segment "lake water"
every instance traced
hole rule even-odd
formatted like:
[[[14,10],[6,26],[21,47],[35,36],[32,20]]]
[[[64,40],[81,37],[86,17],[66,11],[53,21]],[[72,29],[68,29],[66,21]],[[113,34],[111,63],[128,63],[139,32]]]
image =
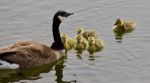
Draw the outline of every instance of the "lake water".
[[[63,23],[61,25],[60,31],[68,34],[69,36],[74,37],[76,34],[76,27],[82,26],[88,29],[96,29],[99,33],[101,37],[105,42],[105,46],[103,50],[92,55],[85,51],[79,57],[74,50],[68,52],[67,59],[61,61],[56,64],[58,65],[40,67],[35,69],[18,71],[19,70],[0,70],[0,83],[11,82],[18,83],[22,82],[29,83],[149,83],[150,81],[150,50],[149,52],[150,46],[150,18],[150,1],[148,0],[83,0],[63,0],[59,1],[53,0],[0,0],[0,46],[8,45],[16,42],[22,40],[30,39],[38,41],[50,46],[53,41],[51,28],[53,15],[59,10],[64,10],[70,12],[74,12],[75,14],[71,16]],[[125,35],[121,43],[116,42],[114,35],[112,31],[112,26],[118,17],[125,19],[129,19],[134,20],[137,24],[136,29],[131,33]]]

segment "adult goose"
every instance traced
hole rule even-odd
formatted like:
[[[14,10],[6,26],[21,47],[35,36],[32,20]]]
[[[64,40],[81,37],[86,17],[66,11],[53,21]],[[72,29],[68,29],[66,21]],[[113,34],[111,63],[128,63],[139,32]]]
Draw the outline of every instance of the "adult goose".
[[[33,41],[22,41],[8,46],[2,47],[0,49],[0,68],[6,69],[7,68],[11,69],[24,68],[29,68],[52,63],[58,60],[64,56],[64,46],[61,40],[59,29],[59,26],[62,21],[69,16],[73,14],[74,13],[68,13],[64,11],[59,11],[54,15],[53,20],[52,28],[53,34],[54,42],[50,47],[40,43]]]

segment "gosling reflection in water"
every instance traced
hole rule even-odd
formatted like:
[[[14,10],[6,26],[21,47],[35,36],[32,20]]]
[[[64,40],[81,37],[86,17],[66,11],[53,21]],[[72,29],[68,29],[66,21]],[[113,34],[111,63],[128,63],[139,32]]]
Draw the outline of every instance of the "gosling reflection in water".
[[[118,18],[117,20],[116,18],[116,21],[113,26],[113,31],[115,35],[115,38],[117,42],[122,42],[123,38],[123,36],[127,33],[132,33],[130,32],[134,31],[135,27],[136,27],[136,23],[132,21],[128,20],[123,20],[122,18]]]
[[[130,32],[135,31],[133,30],[135,29],[129,31],[129,32],[117,31],[119,32],[114,32],[115,37],[116,41],[116,42],[121,43],[123,40],[124,35],[128,34],[126,33],[132,33]]]
[[[76,57],[77,55],[77,59],[83,60],[85,58],[89,61],[94,61],[101,56],[98,55],[90,54],[91,55],[87,54],[89,55],[84,55],[80,54],[78,55],[77,53]]]
[[[90,55],[88,60],[93,61],[95,61],[95,56],[94,55]]]
[[[77,53],[76,55],[77,59],[83,59],[82,56],[82,54]]]
[[[114,32],[115,38],[117,43],[118,41],[118,43],[122,42],[123,39],[123,35],[126,33],[122,32]]]

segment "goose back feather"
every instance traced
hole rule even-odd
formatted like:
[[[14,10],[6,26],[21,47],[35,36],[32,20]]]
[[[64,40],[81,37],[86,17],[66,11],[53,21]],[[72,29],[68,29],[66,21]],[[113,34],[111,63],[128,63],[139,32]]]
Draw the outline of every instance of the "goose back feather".
[[[47,46],[44,45],[34,41],[21,41],[23,42],[19,42],[15,44],[5,47],[0,48],[0,59],[3,60],[8,61],[6,62],[18,64],[20,65],[20,68],[28,68],[37,66],[45,64],[52,63],[59,59],[61,54],[62,57],[63,53],[62,51],[56,51]]]

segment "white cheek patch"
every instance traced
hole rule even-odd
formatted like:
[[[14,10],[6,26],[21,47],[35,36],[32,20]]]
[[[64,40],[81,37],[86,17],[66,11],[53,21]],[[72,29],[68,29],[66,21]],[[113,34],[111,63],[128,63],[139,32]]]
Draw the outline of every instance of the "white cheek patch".
[[[58,16],[58,17],[60,20],[62,22],[68,18],[62,16]]]

